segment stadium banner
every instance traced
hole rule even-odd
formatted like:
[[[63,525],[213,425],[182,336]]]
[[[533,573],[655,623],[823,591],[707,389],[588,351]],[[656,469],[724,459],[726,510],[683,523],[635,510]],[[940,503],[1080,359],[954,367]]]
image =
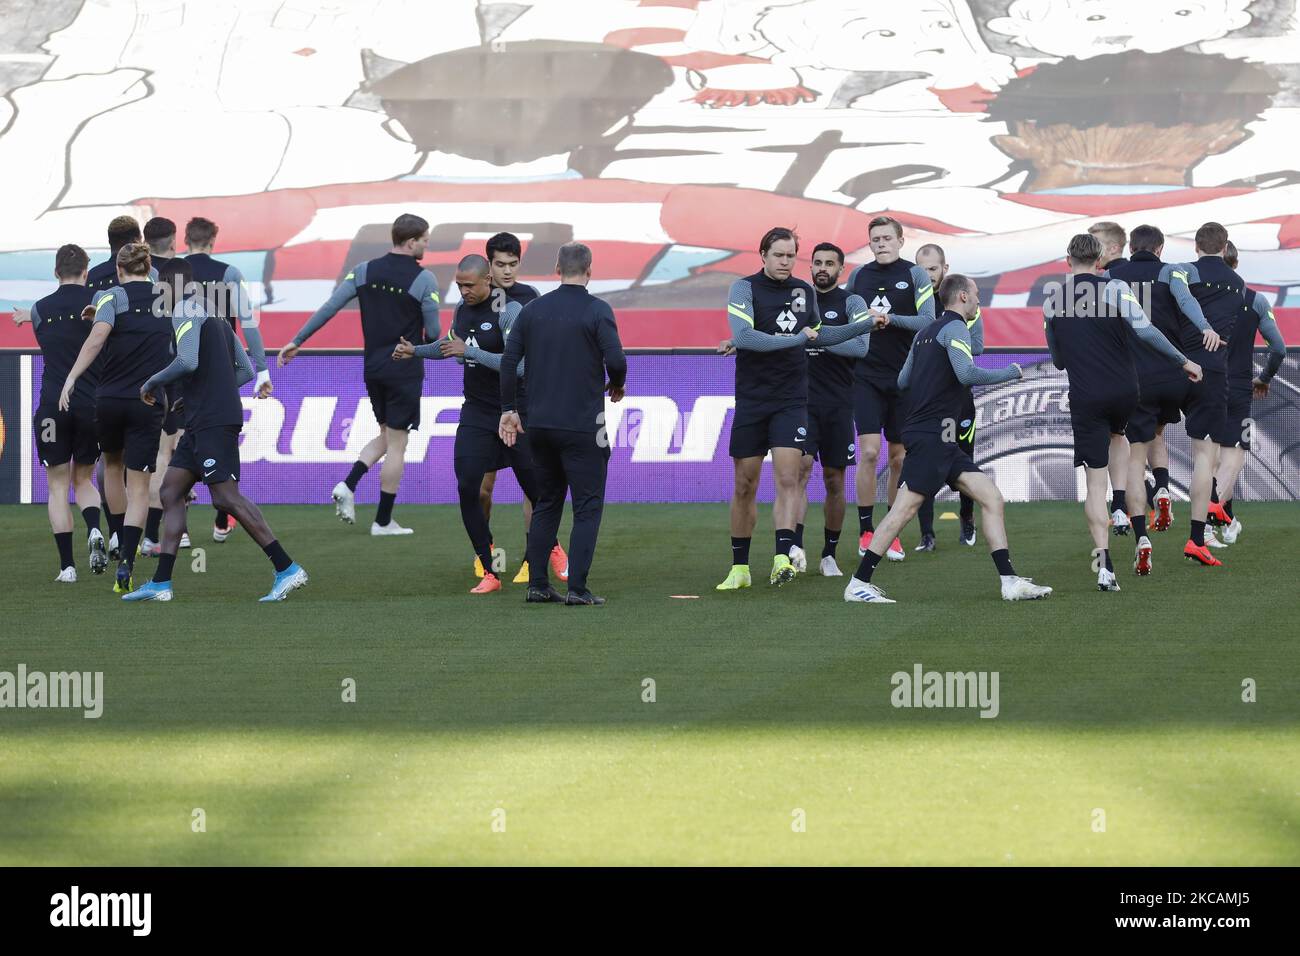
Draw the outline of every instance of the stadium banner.
[[[730,498],[734,470],[727,448],[734,405],[734,359],[702,354],[630,354],[627,396],[622,402],[607,405],[603,431],[612,448],[606,499],[611,502],[723,502]],[[360,355],[306,355],[274,373],[274,395],[262,401],[245,395],[241,485],[252,500],[262,504],[328,502],[332,488],[378,429],[363,387]],[[1026,371],[1022,381],[977,389],[976,459],[994,476],[1007,501],[1083,500],[1083,470],[1074,468],[1066,377],[1043,352],[982,354],[977,364],[994,368],[1018,361]],[[1239,483],[1238,500],[1297,500],[1300,490],[1300,353],[1291,353],[1274,381],[1268,398],[1253,403],[1253,445]],[[461,403],[462,368],[451,362],[427,362],[421,426],[411,437],[401,495],[404,503],[451,504],[457,501],[452,466],[454,436]],[[1181,426],[1167,429],[1173,492],[1183,498],[1191,468],[1191,447]],[[13,422],[9,406],[16,408],[20,356],[0,356],[7,422]],[[509,471],[503,471],[496,484],[496,500],[507,503],[521,501],[521,491]],[[30,501],[47,500],[43,469],[31,468]],[[359,488],[360,501],[377,499],[378,469],[372,469]],[[760,484],[760,500],[772,501],[774,486],[769,464]],[[4,485],[4,502],[20,501],[16,466],[13,479]],[[824,491],[818,468],[809,483],[810,499],[820,502]],[[33,356],[28,381],[32,390],[39,386],[41,358]],[[29,421],[19,422],[28,443],[33,441]],[[18,457],[6,450],[3,475]]]

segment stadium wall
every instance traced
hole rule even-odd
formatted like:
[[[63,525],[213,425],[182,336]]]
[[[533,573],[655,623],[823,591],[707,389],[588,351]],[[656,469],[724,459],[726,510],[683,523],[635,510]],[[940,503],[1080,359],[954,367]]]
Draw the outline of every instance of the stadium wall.
[[[608,405],[604,429],[612,447],[607,500],[614,502],[722,502],[730,497],[733,473],[727,452],[734,399],[734,359],[696,352],[629,355],[629,395],[620,405]],[[242,485],[258,503],[314,503],[326,501],[339,476],[377,429],[362,383],[362,358],[357,354],[308,355],[275,373],[275,393],[267,400],[244,397],[246,420],[242,438]],[[1067,382],[1042,350],[985,353],[978,363],[990,368],[1020,361],[1026,373],[1023,381],[977,390],[977,457],[1011,501],[1083,499],[1082,471],[1073,467]],[[1240,500],[1297,500],[1300,489],[1300,352],[1292,352],[1276,377],[1269,397],[1254,404],[1254,443],[1240,480]],[[450,460],[461,399],[461,368],[453,363],[427,362],[421,428],[411,437],[401,498],[408,503],[455,503],[456,496]],[[44,502],[47,492],[43,470],[36,460],[32,420],[43,362],[38,354],[0,353],[0,502]],[[1174,492],[1182,497],[1191,468],[1190,447],[1181,426],[1167,429]],[[520,490],[507,470],[498,478],[497,501],[519,502]],[[377,472],[362,481],[361,500],[377,497]],[[770,468],[764,468],[760,500],[771,501],[774,491]],[[822,500],[822,484],[814,473],[809,497]]]

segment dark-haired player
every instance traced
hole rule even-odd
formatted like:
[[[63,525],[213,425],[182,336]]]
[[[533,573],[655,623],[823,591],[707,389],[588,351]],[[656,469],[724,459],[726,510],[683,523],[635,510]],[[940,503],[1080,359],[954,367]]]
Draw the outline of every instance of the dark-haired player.
[[[887,458],[889,478],[886,495],[889,504],[894,502],[905,452],[900,429],[906,416],[904,400],[896,381],[906,359],[914,333],[935,320],[933,290],[927,270],[899,256],[904,243],[902,224],[889,216],[878,216],[869,223],[869,240],[874,259],[855,268],[847,283],[848,290],[860,296],[872,312],[888,314],[889,322],[874,335],[868,355],[858,363],[855,384],[855,420],[859,446],[856,485],[860,533],[859,554],[865,553],[874,533],[874,509],[877,492],[877,464],[880,452],[882,430],[888,447]],[[890,560],[901,561],[906,557],[900,542],[891,540],[887,555]]]
[[[464,363],[464,399],[457,428],[453,458],[462,520],[484,573],[472,594],[486,594],[501,590],[501,580],[492,567],[492,545],[488,523],[481,506],[480,491],[485,471],[502,466],[511,467],[528,501],[536,501],[537,491],[527,435],[521,433],[514,446],[506,446],[499,435],[501,408],[500,368],[506,341],[522,306],[505,298],[503,291],[491,286],[487,259],[471,254],[460,261],[454,278],[462,299],[455,311],[448,336],[439,342],[416,347],[403,339],[393,353],[394,360],[455,357]]]
[[[824,511],[824,543],[818,569],[823,576],[842,576],[835,557],[846,509],[845,480],[847,467],[855,462],[855,434],[852,413],[854,371],[857,361],[868,354],[869,333],[826,348],[811,342],[806,348],[808,363],[808,436],[800,468],[800,492],[792,562],[798,571],[805,571],[807,562],[803,549],[804,519],[808,508],[807,489],[815,460],[821,464],[825,488]],[[812,251],[810,274],[816,294],[817,310],[825,329],[868,318],[868,311],[862,299],[837,285],[844,266],[844,252],[832,242],[821,242]]]
[[[254,391],[258,398],[264,398],[271,393],[272,385],[265,356],[264,345],[252,306],[252,299],[241,271],[232,264],[213,258],[212,253],[219,230],[216,223],[203,217],[193,217],[187,223],[185,229],[186,259],[193,273],[193,279],[203,287],[207,311],[228,321],[237,334],[242,330],[256,373]],[[215,542],[224,542],[233,530],[228,514],[217,508],[212,533]]]
[[[1267,397],[1271,381],[1286,357],[1286,346],[1267,300],[1258,291],[1245,287],[1244,292],[1246,310],[1238,318],[1227,347],[1226,364],[1228,391],[1226,422],[1218,440],[1220,448],[1217,481],[1219,504],[1211,507],[1225,523],[1222,531],[1223,541],[1230,545],[1236,543],[1243,528],[1233,509],[1235,483],[1244,464],[1245,454],[1249,451],[1253,432],[1252,397]],[[1268,347],[1268,359],[1258,378],[1254,375],[1253,352],[1256,334],[1262,336]],[[1236,270],[1239,258],[1235,245],[1230,240],[1225,246],[1224,263],[1231,269]]]
[[[359,304],[365,351],[364,380],[380,433],[365,446],[348,476],[334,487],[332,494],[338,517],[349,525],[355,523],[354,492],[363,474],[382,457],[380,503],[369,533],[374,536],[412,534],[391,518],[403,470],[409,432],[419,428],[424,373],[423,362],[394,362],[391,357],[402,338],[412,342],[436,341],[440,334],[439,314],[440,298],[436,277],[419,265],[428,243],[429,224],[419,216],[404,213],[392,223],[392,250],[384,256],[357,264],[278,356],[281,367],[293,359],[304,342],[355,297]]]
[[[979,307],[977,285],[964,275],[948,275],[939,288],[944,313],[916,334],[898,379],[899,387],[909,391],[907,414],[901,430],[906,451],[898,495],[844,591],[844,601],[863,603],[895,603],[871,580],[890,540],[901,532],[927,497],[933,497],[945,484],[967,493],[980,504],[985,535],[999,579],[1002,598],[1009,601],[1032,600],[1049,596],[1053,589],[1016,574],[1011,563],[1004,522],[1004,503],[999,489],[947,432],[962,407],[964,393],[972,384],[995,384],[1021,378],[1022,372],[1016,363],[999,370],[983,370],[974,365],[968,327]]]
[[[822,330],[813,287],[792,275],[799,241],[791,229],[776,226],[762,237],[759,248],[763,269],[731,284],[727,307],[731,339],[719,345],[719,351],[736,350],[735,392],[736,402],[729,449],[735,465],[735,484],[731,507],[732,567],[718,590],[750,588],[749,552],[756,515],[755,497],[764,457],[771,450],[776,490],[773,512],[775,547],[770,583],[781,586],[794,578],[796,571],[791,558],[800,493],[799,482],[801,462],[807,443],[808,365],[804,347],[815,340],[824,348],[870,332],[874,324],[868,319]]]
[[[283,601],[291,591],[308,584],[308,573],[285,552],[256,505],[242,495],[238,486],[240,461],[239,436],[244,419],[238,388],[254,377],[253,368],[228,321],[223,316],[206,314],[198,286],[190,286],[194,293],[176,305],[171,321],[176,339],[176,359],[141,385],[137,399],[152,407],[165,385],[185,380],[184,434],[167,470],[161,495],[167,514],[157,569],[151,581],[122,599],[133,602],[170,601],[173,596],[171,580],[184,519],[185,501],[193,485],[201,480],[207,485],[214,505],[234,515],[271,561],[276,573],[271,589],[260,602]]]
[[[33,421],[38,456],[47,473],[49,519],[60,561],[60,572],[55,582],[71,583],[78,580],[72,550],[73,521],[68,505],[70,486],[87,525],[89,562],[92,573],[103,574],[108,564],[106,545],[100,527],[100,496],[91,480],[99,453],[94,416],[98,369],[92,366],[78,381],[67,410],[59,409],[59,391],[91,331],[91,323],[83,313],[91,301],[86,287],[88,256],[78,245],[64,245],[56,252],[54,272],[59,289],[36,302],[29,311],[15,309],[15,325],[30,321],[44,359],[39,400]]]
[[[503,290],[508,301],[523,306],[539,297],[539,292],[534,286],[518,281],[517,277],[522,255],[522,245],[517,236],[508,232],[500,232],[487,239],[485,251],[489,264],[492,287]],[[496,469],[484,473],[480,491],[480,504],[486,521],[490,523]],[[549,559],[551,570],[562,581],[568,581],[568,557],[557,541],[552,549]],[[513,583],[526,584],[530,578],[528,564],[525,558],[513,579]],[[531,525],[532,503],[526,495],[522,505],[526,528]],[[476,554],[474,568],[477,577],[482,578],[485,572],[480,559]],[[520,401],[524,401],[521,382]]]
[[[163,418],[163,408],[142,405],[139,399],[140,386],[154,373],[167,366],[172,360],[171,318],[164,309],[158,309],[148,247],[139,242],[122,247],[117,258],[119,285],[96,295],[86,312],[95,316],[92,329],[65,380],[59,399],[59,409],[68,410],[77,382],[103,350],[106,356],[96,392],[96,426],[98,441],[105,460],[105,496],[112,509],[116,489],[125,486],[124,516],[120,558],[113,589],[120,594],[132,590],[132,570],[148,513],[150,473],[155,469]]]
[[[1109,458],[1115,437],[1122,435],[1138,403],[1139,385],[1133,352],[1139,347],[1150,347],[1175,366],[1180,366],[1193,381],[1201,378],[1201,367],[1188,359],[1150,323],[1128,285],[1119,279],[1105,279],[1097,273],[1102,244],[1089,233],[1073,236],[1067,249],[1067,264],[1072,273],[1051,289],[1043,308],[1047,343],[1055,366],[1067,372],[1076,466],[1084,466],[1086,475],[1085,514],[1099,561],[1097,587],[1104,592],[1120,590],[1109,553],[1106,502]],[[1135,527],[1140,542],[1146,538],[1144,513]],[[1144,559],[1150,560],[1149,541]]]
[[[936,244],[926,244],[917,249],[916,264],[926,270],[933,288],[937,289],[950,270],[944,250]],[[968,456],[974,457],[974,441],[977,413],[972,390],[968,386],[958,421],[957,443]],[[935,551],[936,541],[934,530],[934,498],[927,498],[918,511],[921,541],[915,550],[924,552]],[[959,539],[963,545],[974,546],[977,538],[974,516],[974,500],[968,495],[959,492],[960,516]],[[983,322],[978,304],[968,326],[972,355],[981,355],[984,348]]]

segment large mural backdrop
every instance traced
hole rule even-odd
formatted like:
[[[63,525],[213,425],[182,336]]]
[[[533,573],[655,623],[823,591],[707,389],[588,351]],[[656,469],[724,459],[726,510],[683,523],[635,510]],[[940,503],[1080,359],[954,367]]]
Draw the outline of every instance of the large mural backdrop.
[[[643,346],[712,346],[727,332],[722,304],[731,279],[757,269],[757,238],[773,224],[795,226],[806,245],[830,239],[863,261],[870,218],[887,211],[906,225],[905,254],[932,240],[981,284],[990,346],[1043,347],[1038,304],[1070,237],[1098,219],[1159,225],[1169,238],[1165,259],[1191,259],[1193,231],[1206,219],[1224,222],[1241,253],[1240,273],[1275,306],[1289,342],[1300,338],[1300,29],[1291,0],[539,0],[5,0],[0,14],[0,313],[50,290],[53,248],[72,240],[103,256],[107,220],[120,213],[185,220],[200,213],[220,224],[216,254],[237,264],[253,285],[268,346],[283,344],[353,263],[386,250],[389,224],[400,211],[417,211],[434,225],[427,261],[452,304],[452,265],[502,228],[524,239],[523,280],[549,288],[557,245],[574,238],[593,246],[596,290],[616,307],[625,343]],[[285,462],[323,468],[373,425],[347,383],[328,378],[347,358],[280,372],[275,397],[247,402],[246,476],[276,463],[273,500],[314,500],[325,475],[283,481]],[[629,494],[682,494],[679,474],[655,469],[722,463],[689,497],[726,498],[724,424],[730,359],[700,357],[646,368],[638,399],[676,436],[629,454]],[[982,395],[980,450],[1014,498],[1074,496],[1068,428],[1047,413],[1065,400],[1062,376],[1043,365],[1025,388]],[[1256,414],[1267,434],[1246,468],[1247,496],[1296,498],[1300,390],[1293,358]],[[26,500],[43,494],[27,439],[0,457],[0,484]],[[7,418],[22,427],[37,365],[11,355],[0,385]],[[312,346],[359,346],[356,319],[340,318],[313,339]],[[1,322],[0,347],[32,348],[30,331]],[[428,454],[441,461],[448,438],[432,430]],[[451,380],[426,395],[433,403],[456,394]],[[695,432],[671,424],[706,408]]]
[[[314,310],[351,260],[374,254],[397,210],[417,209],[436,225],[428,262],[447,284],[451,263],[502,227],[526,238],[525,278],[548,281],[556,244],[575,237],[594,246],[598,290],[620,308],[715,310],[732,276],[754,270],[756,239],[772,223],[793,224],[808,241],[832,239],[861,259],[870,217],[886,209],[906,223],[909,247],[938,240],[958,268],[979,277],[992,308],[1033,307],[1069,236],[1098,218],[1158,224],[1171,237],[1165,258],[1191,257],[1190,233],[1207,218],[1225,222],[1242,253],[1241,273],[1279,306],[1300,306],[1300,175],[1294,145],[1300,138],[1300,41],[1293,0],[692,0],[487,2],[470,0],[43,0],[0,5],[0,307],[34,298],[49,284],[50,250],[67,240],[102,248],[105,223],[121,211],[183,219],[200,212],[221,225],[218,250],[257,280],[270,340],[282,338],[276,315]]]

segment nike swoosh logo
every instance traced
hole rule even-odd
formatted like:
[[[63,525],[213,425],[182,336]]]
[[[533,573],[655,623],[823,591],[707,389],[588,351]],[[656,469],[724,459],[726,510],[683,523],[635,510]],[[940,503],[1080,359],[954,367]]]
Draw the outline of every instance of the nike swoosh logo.
[[[204,474],[204,478],[212,476],[210,475],[216,472],[215,471],[211,471],[209,472],[205,472]]]
[[[802,438],[797,438],[797,436],[794,440],[797,442],[801,442],[805,440]]]

